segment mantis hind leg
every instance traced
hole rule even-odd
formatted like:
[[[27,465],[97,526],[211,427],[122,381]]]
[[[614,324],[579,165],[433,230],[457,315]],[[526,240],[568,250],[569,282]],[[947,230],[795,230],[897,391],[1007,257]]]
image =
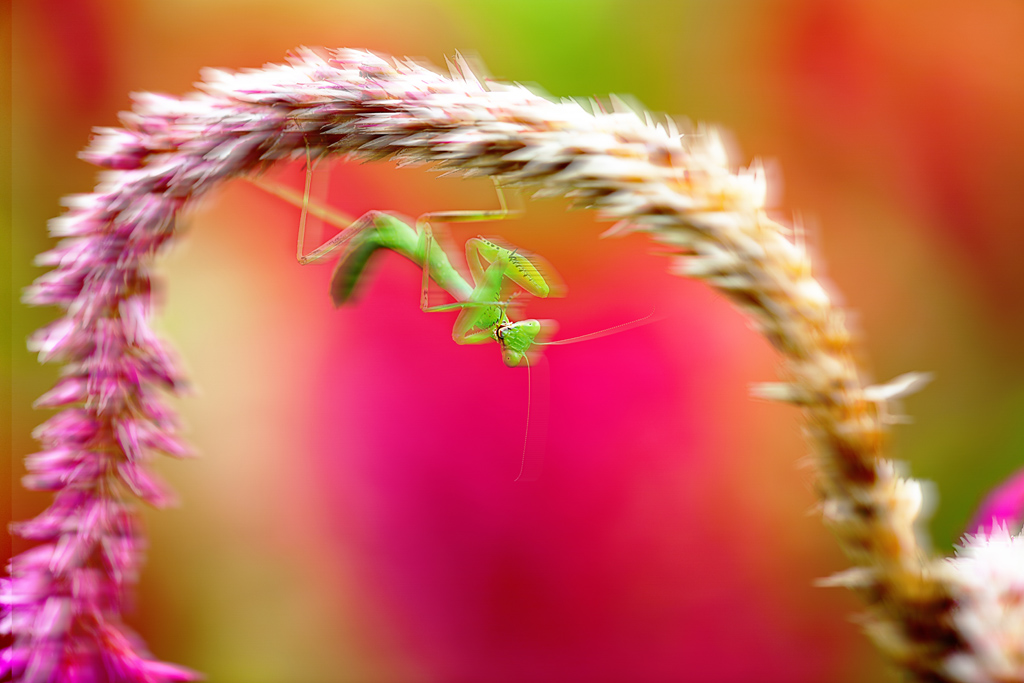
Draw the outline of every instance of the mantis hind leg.
[[[331,280],[331,297],[337,307],[350,300],[373,254],[384,247],[404,256],[415,263],[456,299],[462,302],[470,297],[472,288],[451,265],[443,248],[430,251],[432,239],[428,224],[424,235],[399,218],[380,211],[371,211],[355,219],[342,212],[310,199],[309,195],[311,166],[307,165],[306,185],[302,194],[280,183],[262,178],[249,178],[251,183],[289,203],[301,208],[297,256],[298,263],[304,265],[318,261],[341,249],[341,255]],[[308,212],[342,231],[331,239],[308,253],[304,253],[305,218]]]
[[[302,194],[280,183],[262,178],[249,178],[250,183],[302,209],[296,255],[299,264],[306,265],[318,261],[342,248],[341,256],[331,277],[330,291],[332,300],[337,307],[351,299],[371,257],[381,248],[389,248],[401,253],[414,249],[416,241],[415,232],[407,225],[393,216],[377,211],[370,211],[354,219],[348,215],[329,206],[309,199],[310,175],[307,170],[306,186]],[[304,253],[304,238],[306,217],[307,212],[342,231],[308,253]]]
[[[370,220],[371,215],[380,212],[369,212],[358,218],[354,218],[329,206],[309,200],[308,177],[305,191],[300,193],[283,184],[262,178],[254,177],[247,179],[250,183],[279,198],[302,209],[296,255],[298,262],[303,265],[317,261],[327,256],[340,246],[352,238],[350,229],[365,228],[365,220]],[[305,219],[307,213],[313,215],[343,232],[307,254],[303,254],[304,248]],[[345,239],[339,239],[346,235]]]

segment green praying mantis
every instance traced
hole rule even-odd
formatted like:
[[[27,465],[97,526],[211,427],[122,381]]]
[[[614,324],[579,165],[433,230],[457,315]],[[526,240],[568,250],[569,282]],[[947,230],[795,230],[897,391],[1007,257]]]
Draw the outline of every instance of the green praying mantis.
[[[514,321],[509,318],[510,307],[524,294],[544,298],[564,295],[565,286],[555,270],[541,257],[493,238],[475,237],[466,241],[465,251],[473,285],[453,266],[444,248],[436,244],[431,226],[432,221],[449,223],[501,220],[516,216],[518,212],[509,209],[500,186],[496,184],[500,210],[431,212],[420,215],[412,225],[389,213],[370,211],[355,219],[337,210],[309,199],[310,175],[308,170],[303,194],[279,183],[261,178],[248,179],[256,186],[302,209],[296,256],[301,265],[317,262],[342,248],[342,253],[332,275],[330,286],[331,297],[337,307],[350,301],[371,258],[381,249],[388,249],[405,257],[422,269],[421,310],[428,312],[460,310],[453,329],[453,340],[458,344],[498,343],[505,364],[510,367],[529,365],[537,346],[574,343],[599,337],[645,322],[647,318],[597,332],[558,341],[547,341],[558,325],[554,321],[530,319]],[[304,253],[306,214],[311,214],[342,231],[309,253]],[[451,295],[455,303],[431,306],[428,301],[430,278]]]
[[[341,249],[342,253],[331,277],[330,293],[335,306],[341,306],[351,300],[370,260],[379,250],[388,249],[405,257],[422,269],[420,309],[425,312],[460,311],[453,327],[453,340],[458,344],[498,343],[505,364],[510,367],[533,365],[538,346],[568,344],[594,339],[646,323],[654,315],[600,331],[557,341],[548,340],[558,326],[554,321],[530,319],[514,321],[509,318],[510,309],[521,295],[530,295],[542,298],[564,295],[565,286],[555,270],[543,258],[493,238],[476,237],[467,240],[465,248],[472,284],[453,266],[444,248],[435,244],[431,222],[449,223],[500,220],[516,216],[520,212],[509,210],[500,185],[495,182],[500,210],[434,212],[422,214],[411,224],[394,215],[379,211],[370,211],[355,219],[338,210],[310,199],[312,165],[307,158],[305,187],[302,194],[278,182],[256,177],[247,179],[254,185],[301,209],[296,257],[302,266],[318,261]],[[307,213],[342,231],[309,253],[303,253]],[[454,303],[431,306],[428,300],[430,279],[456,299]],[[527,461],[527,446],[524,440],[523,458],[517,480],[525,478]],[[527,415],[527,440],[529,435],[529,401]]]

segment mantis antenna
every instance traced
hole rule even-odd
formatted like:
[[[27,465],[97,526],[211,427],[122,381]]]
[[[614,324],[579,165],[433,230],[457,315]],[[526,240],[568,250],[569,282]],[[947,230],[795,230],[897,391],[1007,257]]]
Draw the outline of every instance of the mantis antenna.
[[[641,318],[597,331],[565,339],[545,342],[541,341],[533,342],[537,345],[546,346],[565,345],[588,341],[615,334],[662,320],[664,316],[655,317],[655,312],[654,310],[649,314]]]
[[[545,446],[547,435],[549,386],[546,360],[543,356],[539,356],[536,363],[530,363],[528,355],[526,359],[527,373],[527,413],[523,447],[519,472],[514,481],[536,481],[542,473]],[[539,373],[540,387],[535,392],[534,383],[534,369]],[[532,400],[535,395],[542,398],[542,404],[538,409]],[[531,449],[530,444],[531,434],[535,445]]]

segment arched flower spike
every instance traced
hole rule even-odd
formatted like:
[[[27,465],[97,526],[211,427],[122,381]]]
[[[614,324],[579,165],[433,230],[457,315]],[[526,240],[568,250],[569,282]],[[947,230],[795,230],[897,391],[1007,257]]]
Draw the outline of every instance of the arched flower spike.
[[[184,98],[139,94],[121,129],[101,129],[83,158],[108,169],[94,193],[68,199],[69,212],[51,223],[51,233],[65,239],[39,262],[56,267],[27,290],[28,303],[58,305],[65,315],[30,340],[41,359],[65,362],[64,376],[39,404],[64,409],[35,432],[45,450],[28,458],[30,488],[57,491],[52,507],[17,531],[43,544],[15,558],[3,591],[7,628],[16,638],[3,660],[18,681],[95,680],[160,681],[189,679],[192,672],[152,660],[120,622],[121,599],[136,577],[141,539],[136,529],[130,494],[159,506],[169,497],[145,464],[154,452],[185,455],[158,393],[181,385],[170,356],[149,328],[150,259],[172,235],[179,210],[221,182],[266,168],[280,160],[333,155],[429,164],[466,176],[491,176],[503,185],[522,186],[539,195],[562,195],[619,223],[613,231],[641,231],[676,250],[674,272],[704,280],[741,308],[782,356],[783,382],[759,387],[756,393],[799,406],[816,460],[822,514],[855,567],[828,580],[854,589],[867,601],[866,630],[888,657],[917,681],[1024,681],[1024,539],[1002,528],[966,538],[955,558],[933,558],[921,542],[922,487],[883,456],[889,400],[920,385],[920,376],[905,376],[887,385],[865,386],[857,370],[843,316],[815,277],[804,246],[765,212],[765,177],[758,166],[734,171],[713,129],[679,132],[670,121],[659,125],[616,103],[611,113],[592,113],[576,102],[553,103],[519,86],[479,82],[461,60],[448,78],[422,66],[346,49],[324,57],[303,48],[285,64],[239,73],[207,71],[197,93]]]

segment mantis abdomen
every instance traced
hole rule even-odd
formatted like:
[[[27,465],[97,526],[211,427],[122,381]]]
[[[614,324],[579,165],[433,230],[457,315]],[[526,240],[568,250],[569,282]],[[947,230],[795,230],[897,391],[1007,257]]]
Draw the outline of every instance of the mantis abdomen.
[[[388,214],[377,212],[372,217],[372,228],[358,232],[347,244],[335,268],[331,282],[331,296],[335,306],[341,306],[352,298],[371,258],[379,249],[389,249],[404,256],[428,273],[431,278],[458,301],[467,301],[473,289],[451,264],[442,248],[428,249],[425,231],[418,232],[402,221]],[[429,266],[425,266],[425,261],[429,258]]]

